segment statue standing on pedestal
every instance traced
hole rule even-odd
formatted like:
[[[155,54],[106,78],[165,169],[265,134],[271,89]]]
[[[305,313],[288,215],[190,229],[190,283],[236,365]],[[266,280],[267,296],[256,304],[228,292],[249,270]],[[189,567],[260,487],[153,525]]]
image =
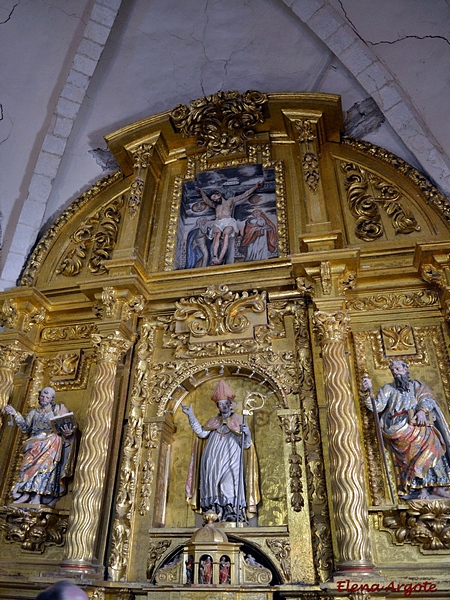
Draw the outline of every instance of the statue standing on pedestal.
[[[59,498],[66,493],[66,479],[72,475],[75,460],[76,440],[74,425],[69,412],[65,405],[55,403],[55,390],[49,386],[39,391],[39,407],[32,410],[24,417],[10,405],[5,406],[5,412],[13,416],[21,431],[30,436],[24,442],[22,462],[20,468],[18,479],[15,483],[12,494],[15,503],[45,504],[52,507]]]
[[[245,510],[254,514],[260,498],[258,481],[257,460],[249,428],[243,421],[241,416],[234,412],[235,404],[235,395],[227,384],[222,379],[216,387],[211,399],[216,403],[219,413],[202,426],[194,415],[192,405],[188,407],[182,403],[182,410],[188,416],[191,427],[197,436],[193,449],[186,486],[187,500],[195,510],[205,512],[212,509],[218,516],[220,521],[247,521]],[[244,466],[243,454],[247,454]]]
[[[399,482],[398,493],[404,499],[450,498],[448,487],[450,483],[450,430],[445,418],[430,389],[426,384],[410,378],[408,366],[403,360],[395,360],[390,363],[390,368],[394,381],[383,386],[374,398],[376,411],[380,414],[380,423],[384,438],[392,451],[393,460]],[[362,381],[362,391],[369,393],[365,399],[366,407],[372,410],[371,396],[373,398],[372,383],[367,376]]]

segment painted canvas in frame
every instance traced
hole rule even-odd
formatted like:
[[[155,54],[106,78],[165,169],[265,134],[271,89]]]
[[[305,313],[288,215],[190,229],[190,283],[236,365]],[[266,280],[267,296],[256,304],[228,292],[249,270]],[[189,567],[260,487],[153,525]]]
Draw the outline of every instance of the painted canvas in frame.
[[[275,173],[274,167],[265,168],[259,163],[200,172],[192,179],[183,182],[174,267],[176,269],[201,268],[215,265],[271,259],[278,256],[278,242]]]

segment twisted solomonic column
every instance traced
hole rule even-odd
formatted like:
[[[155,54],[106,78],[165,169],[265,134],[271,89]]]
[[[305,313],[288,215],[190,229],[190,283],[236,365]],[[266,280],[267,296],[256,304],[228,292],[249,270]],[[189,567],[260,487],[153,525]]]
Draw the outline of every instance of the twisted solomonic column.
[[[3,412],[4,407],[8,404],[12,389],[13,386],[14,376],[18,369],[21,362],[22,362],[31,354],[22,349],[18,341],[17,340],[5,346],[0,346],[0,416]],[[0,431],[2,426],[2,422],[0,419]]]
[[[334,313],[318,311],[313,315],[322,351],[325,393],[327,404],[327,429],[329,445],[331,488],[336,537],[337,565],[338,570],[361,571],[371,571],[373,567],[371,556],[367,500],[366,499],[362,456],[362,448],[354,399],[352,393],[347,344],[349,318],[347,311],[342,310]]]
[[[95,333],[92,337],[94,344],[98,346],[96,378],[94,382],[92,398],[87,411],[87,418],[82,435],[82,440],[79,454],[73,491],[73,505],[69,519],[66,543],[66,552],[62,567],[73,570],[92,571],[98,564],[96,554],[101,516],[102,502],[107,484],[106,477],[108,462],[108,451],[111,438],[112,416],[114,401],[114,392],[117,367],[121,356],[131,347],[131,342],[124,338],[120,332],[116,332],[103,338]]]

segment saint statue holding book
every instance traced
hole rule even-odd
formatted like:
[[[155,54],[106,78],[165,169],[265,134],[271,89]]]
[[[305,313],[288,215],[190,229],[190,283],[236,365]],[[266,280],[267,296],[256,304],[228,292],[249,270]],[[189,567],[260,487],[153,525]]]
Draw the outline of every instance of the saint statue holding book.
[[[55,403],[55,390],[50,387],[46,387],[39,392],[39,407],[31,410],[24,417],[10,405],[5,406],[5,412],[14,417],[16,423],[24,434],[30,436],[24,441],[23,452],[23,457],[18,477],[12,491],[13,503],[42,504],[53,507],[57,500],[66,493],[67,489],[66,481],[73,473],[76,446],[75,423],[72,413],[62,404]]]

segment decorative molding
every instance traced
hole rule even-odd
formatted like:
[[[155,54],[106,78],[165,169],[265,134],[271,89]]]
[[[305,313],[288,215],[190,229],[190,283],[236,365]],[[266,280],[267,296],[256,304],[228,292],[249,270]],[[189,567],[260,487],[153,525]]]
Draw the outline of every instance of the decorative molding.
[[[348,137],[342,137],[342,143],[355,149],[367,156],[381,161],[405,176],[417,187],[426,200],[445,220],[450,227],[450,205],[447,198],[436,189],[425,176],[409,164],[397,156],[384,149],[374,145],[366,141],[353,139]]]
[[[305,182],[309,189],[313,193],[317,193],[318,185],[320,180],[319,161],[315,149],[315,143],[317,140],[317,119],[302,118],[304,119],[296,119],[292,121],[297,137],[299,143],[302,147],[302,166]]]
[[[3,304],[0,315],[0,323],[10,329],[18,329],[26,333],[30,331],[33,326],[43,323],[45,320],[47,312],[43,307],[39,308],[35,307],[29,307],[29,310],[20,310],[18,304],[14,299],[6,299]]]
[[[237,152],[243,152],[245,148],[245,142],[254,138],[255,134],[253,126],[264,121],[263,106],[267,101],[267,95],[257,91],[248,91],[241,94],[236,91],[227,91],[207,96],[191,102],[189,107],[185,105],[178,105],[172,110],[171,117],[175,126],[185,138],[196,137],[198,149],[205,149],[208,156],[225,155]]]
[[[150,542],[148,550],[147,561],[147,571],[146,575],[148,580],[151,580],[155,571],[156,564],[159,560],[170,547],[172,543],[168,540],[161,540],[157,542]]]
[[[346,300],[346,309],[356,311],[367,311],[378,310],[383,311],[396,309],[424,308],[439,305],[439,298],[438,293],[432,290],[423,290],[423,291],[407,293],[394,293],[378,294],[367,297],[351,298]]]
[[[266,296],[266,292],[252,292],[232,293],[226,284],[210,285],[201,296],[181,299],[176,305],[176,310],[173,317],[159,319],[166,324],[163,347],[168,348],[175,348],[175,357],[180,358],[194,358],[232,354],[239,354],[260,351],[266,351],[271,348],[268,324]]]
[[[305,465],[307,481],[307,489],[311,518],[312,538],[315,566],[319,581],[328,581],[333,571],[333,554],[327,492],[326,486],[324,462],[320,429],[319,410],[316,396],[315,377],[314,377],[308,314],[305,299],[295,305],[294,316],[294,327],[297,351],[298,391],[302,409],[303,440],[305,451]]]
[[[289,456],[289,471],[291,499],[291,506],[295,512],[300,512],[304,506],[302,476],[302,458],[297,451],[296,444],[301,441],[300,423],[298,414],[291,414],[287,415],[279,415],[280,421],[286,436],[285,440],[287,444],[291,444],[291,452]]]
[[[35,283],[42,265],[56,238],[66,224],[85,206],[96,196],[112,186],[123,178],[123,174],[119,171],[102,179],[94,185],[71,204],[54,222],[51,228],[45,234],[42,239],[38,244],[27,261],[25,267],[18,283],[19,286],[33,286]]]
[[[274,555],[279,563],[283,575],[286,581],[289,582],[291,581],[291,569],[290,552],[291,554],[290,542],[289,540],[274,538],[266,538],[266,544]]]
[[[408,325],[396,324],[391,325],[381,325],[381,334],[383,343],[385,358],[391,358],[399,356],[413,355],[417,354],[417,350],[412,327]]]
[[[101,275],[107,272],[104,262],[110,259],[116,243],[121,223],[124,198],[121,196],[114,199],[100,209],[92,216],[85,220],[81,226],[71,235],[70,246],[56,269],[56,273],[69,277],[79,276],[87,261],[89,272],[94,275]]]
[[[133,182],[131,183],[127,202],[128,213],[131,220],[134,219],[139,210],[142,200],[145,181],[145,174],[150,164],[149,159],[153,156],[154,150],[154,144],[142,144],[132,152],[134,163],[134,170],[135,170]]]
[[[104,319],[108,319],[115,318],[122,321],[127,321],[135,314],[139,316],[145,308],[146,302],[143,295],[138,295],[130,296],[127,290],[119,291],[112,286],[108,286],[103,289],[98,303],[94,303],[93,310],[94,314],[99,318]]]
[[[48,342],[53,342],[65,340],[67,341],[76,340],[83,340],[90,339],[93,333],[98,333],[98,328],[96,324],[90,323],[83,325],[72,325],[52,327],[44,328],[41,335],[43,341]]]
[[[150,367],[148,359],[152,357],[155,330],[151,323],[148,319],[144,319],[136,349],[137,360],[135,370],[133,387],[130,399],[130,410],[126,429],[122,462],[120,468],[120,476],[115,509],[116,513],[112,528],[112,544],[109,562],[109,574],[113,581],[119,581],[126,576],[126,571],[128,564],[130,538],[133,518],[136,508],[137,484],[139,473],[139,462],[144,434],[144,407],[148,392],[148,380]]]
[[[158,446],[157,442],[159,434],[158,426],[155,424],[147,424],[144,429],[143,436],[143,445],[146,456],[146,459],[142,467],[142,473],[140,491],[139,513],[142,517],[150,511],[150,503],[155,470],[156,466],[154,454],[155,450]]]

